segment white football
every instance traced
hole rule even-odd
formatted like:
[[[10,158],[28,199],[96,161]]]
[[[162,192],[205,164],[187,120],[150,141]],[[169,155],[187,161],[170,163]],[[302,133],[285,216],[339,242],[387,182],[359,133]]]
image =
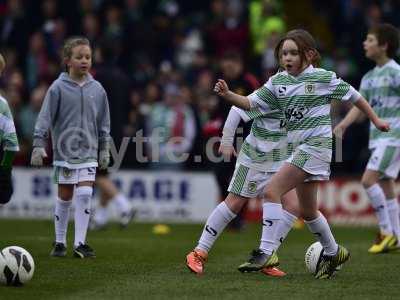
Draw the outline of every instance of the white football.
[[[309,272],[313,274],[315,274],[317,267],[323,252],[323,248],[320,242],[316,242],[311,245],[310,245],[305,254],[305,261],[306,267]]]
[[[0,283],[8,285],[12,285],[17,286],[24,284],[31,280],[34,273],[35,267],[34,261],[32,257],[28,251],[21,247],[15,246],[7,247],[0,251]]]

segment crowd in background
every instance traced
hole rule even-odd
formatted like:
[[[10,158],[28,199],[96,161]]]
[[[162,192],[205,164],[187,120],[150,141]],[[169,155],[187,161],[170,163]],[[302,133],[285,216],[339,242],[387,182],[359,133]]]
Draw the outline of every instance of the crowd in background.
[[[147,155],[151,153],[153,128],[163,128],[160,150],[161,157],[165,147],[172,147],[175,152],[190,152],[192,158],[204,152],[206,142],[212,137],[220,136],[229,107],[212,92],[216,78],[224,77],[235,92],[245,95],[258,87],[277,71],[276,62],[273,55],[275,44],[286,31],[298,27],[309,30],[316,38],[323,58],[322,67],[335,71],[342,78],[358,87],[361,76],[374,65],[364,58],[362,44],[369,27],[383,21],[399,26],[400,19],[395,17],[400,5],[396,0],[369,1],[353,0],[320,1],[316,0],[283,1],[273,0],[209,0],[195,1],[173,0],[126,0],[116,1],[96,0],[56,1],[0,0],[0,52],[6,57],[7,67],[0,82],[1,92],[8,100],[14,116],[21,147],[15,164],[28,166],[31,148],[33,128],[47,88],[63,68],[60,58],[60,53],[64,40],[71,35],[84,35],[90,40],[93,50],[93,76],[103,84],[109,96],[114,144],[118,149],[125,137],[135,137],[139,131],[150,140],[146,143]],[[343,164],[334,164],[334,174],[357,174],[362,171],[367,158],[368,125],[364,121],[353,125],[346,134],[343,144]],[[169,164],[168,159],[160,157],[162,164],[140,163],[135,154],[135,144],[129,143],[122,167],[135,168],[158,168]],[[195,163],[193,158],[175,168],[206,169],[216,167],[203,156],[202,163]],[[349,106],[341,105],[333,109],[333,119],[336,123],[348,110]],[[172,137],[183,137],[179,143],[167,143]]]

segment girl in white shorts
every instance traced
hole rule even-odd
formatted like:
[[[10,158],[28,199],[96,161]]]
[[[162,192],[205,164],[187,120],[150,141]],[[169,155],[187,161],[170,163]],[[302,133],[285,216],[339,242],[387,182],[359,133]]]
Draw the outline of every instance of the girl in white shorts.
[[[352,87],[347,83],[336,77],[335,73],[318,68],[314,68],[313,64],[318,62],[319,56],[314,39],[306,30],[292,30],[279,42],[275,50],[275,56],[285,70],[271,77],[265,85],[248,96],[241,96],[230,91],[225,81],[221,79],[217,82],[214,89],[217,94],[234,105],[245,110],[250,110],[255,108],[271,112],[279,111],[285,114],[288,139],[288,144],[293,144],[294,150],[291,156],[277,173],[273,175],[264,192],[264,206],[265,210],[264,221],[270,226],[263,226],[261,242],[258,250],[253,252],[249,260],[239,266],[239,270],[245,272],[257,271],[276,263],[275,247],[274,242],[276,238],[278,225],[283,218],[281,196],[295,188],[299,199],[301,215],[312,233],[318,238],[324,249],[324,253],[315,274],[315,278],[330,278],[338,266],[346,262],[350,256],[349,252],[344,247],[337,244],[325,217],[318,211],[317,202],[318,181],[329,179],[332,150],[332,134],[330,114],[330,105],[332,100],[350,101],[368,116],[377,128],[385,131],[389,130],[389,124],[378,118],[366,100]]]

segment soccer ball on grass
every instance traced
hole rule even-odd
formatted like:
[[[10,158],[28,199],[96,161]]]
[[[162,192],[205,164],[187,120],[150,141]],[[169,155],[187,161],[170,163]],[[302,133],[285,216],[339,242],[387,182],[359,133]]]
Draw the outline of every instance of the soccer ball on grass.
[[[0,251],[0,283],[7,285],[19,286],[24,284],[31,280],[35,269],[34,261],[32,257],[28,251],[21,247],[15,246],[7,247]]]
[[[324,250],[320,242],[316,242],[312,244],[311,244],[307,250],[305,254],[305,262],[307,270],[314,275],[316,274],[316,271],[321,260],[322,259],[323,251]],[[335,272],[341,269],[341,265],[337,266]]]

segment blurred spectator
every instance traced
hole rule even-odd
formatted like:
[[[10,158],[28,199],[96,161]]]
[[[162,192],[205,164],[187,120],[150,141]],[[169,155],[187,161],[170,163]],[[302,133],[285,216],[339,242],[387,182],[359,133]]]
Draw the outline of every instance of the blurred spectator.
[[[117,40],[122,39],[123,31],[123,26],[121,16],[121,11],[119,7],[112,5],[113,6],[109,6],[106,10],[106,14],[105,19],[106,19],[106,23],[104,31],[105,37],[112,40]]]
[[[29,43],[29,48],[26,60],[27,60],[26,69],[26,76],[27,86],[29,90],[32,90],[37,84],[39,80],[48,77],[48,59],[44,37],[41,32],[36,32],[31,35]]]
[[[151,167],[155,169],[183,169],[187,160],[181,160],[182,157],[190,153],[196,133],[196,126],[193,112],[187,103],[191,100],[186,98],[189,96],[185,86],[179,86],[172,84],[168,84],[165,88],[164,94],[162,102],[156,104],[150,114],[146,126],[150,140],[148,146],[150,147],[148,153],[152,159]]]
[[[29,165],[29,159],[32,148],[33,132],[36,120],[40,110],[43,101],[48,88],[48,84],[42,83],[37,87],[32,90],[30,98],[29,104],[22,106],[20,110],[18,121],[18,131],[19,135],[20,150],[18,154],[18,160],[19,164]]]
[[[271,48],[274,46],[268,45],[273,41],[269,39],[271,35],[279,36],[283,34],[286,29],[286,25],[284,20],[279,10],[279,1],[273,0],[252,0],[249,6],[249,21],[253,46],[253,50],[255,54],[259,56],[263,54],[268,47]]]
[[[119,149],[123,135],[123,127],[124,123],[128,117],[126,113],[128,111],[129,103],[130,82],[126,75],[116,63],[116,58],[115,49],[110,41],[106,40],[96,49],[96,64],[93,70],[94,76],[102,85],[107,93],[110,109],[111,133],[115,146]]]
[[[276,59],[274,54],[275,50],[275,48],[281,37],[280,33],[275,32],[271,32],[266,41],[266,45],[264,50],[263,51],[261,60],[262,72],[262,78],[265,83],[267,81],[269,77],[276,73],[277,69],[278,69],[279,63]]]
[[[125,0],[125,7],[124,11],[126,20],[129,24],[133,24],[141,20],[142,20],[143,15],[142,4],[142,0]]]
[[[217,2],[213,7],[219,9],[222,4],[223,10],[223,14],[222,19],[218,22],[212,23],[208,29],[209,48],[212,54],[219,58],[223,56],[226,51],[238,51],[239,53],[246,54],[248,49],[249,39],[248,26],[246,21],[245,23],[243,13],[244,11],[242,2],[238,0],[226,0],[221,3]],[[222,11],[217,10],[217,14]]]
[[[227,51],[221,59],[220,64],[221,76],[227,83],[231,90],[235,93],[246,96],[252,92],[260,86],[259,82],[256,77],[245,69],[244,62],[242,56],[239,52],[233,51]],[[231,106],[221,99],[219,107],[219,110],[225,118],[228,114]]]
[[[39,112],[46,93],[48,88],[47,84],[42,83],[38,86],[32,90],[29,104],[24,106],[21,110],[19,117],[20,132],[21,134],[19,137],[22,142],[31,145],[33,138],[33,132],[36,120]]]
[[[93,13],[97,12],[100,7],[101,3],[102,5],[103,0],[79,0],[79,8],[82,15],[88,14],[89,13]]]
[[[151,112],[152,111],[155,104],[159,101],[161,97],[160,90],[156,82],[152,81],[146,85],[146,86],[144,90],[144,98],[142,102],[140,103],[139,108],[140,111],[143,115],[148,116]]]
[[[93,48],[96,47],[97,42],[99,39],[101,34],[99,21],[97,15],[96,15],[92,13],[87,13],[89,14],[84,15],[82,23],[82,32],[85,37],[88,38]]]
[[[124,139],[129,138],[129,142],[125,156],[123,162],[124,166],[131,168],[143,168],[147,166],[147,162],[141,160],[140,155],[146,158],[145,143],[144,137],[148,136],[145,130],[145,116],[140,108],[143,101],[141,93],[137,90],[132,90],[130,94],[129,110],[128,115],[128,119],[123,129]],[[138,150],[137,147],[141,148]],[[138,151],[142,152],[139,154]],[[135,138],[134,140],[131,138]]]
[[[0,77],[1,87],[5,88],[8,83],[9,83],[11,75],[15,72],[14,71],[18,70],[18,66],[17,53],[15,49],[9,48],[5,48],[2,52],[3,55],[5,59],[6,62],[7,60],[7,65],[3,72],[2,71],[2,76]]]
[[[30,29],[29,24],[26,23],[27,19],[26,9],[24,5],[22,0],[7,0],[4,11],[0,15],[0,45],[5,45],[9,48],[13,48],[17,50],[17,54],[18,60],[22,62],[26,52],[29,31]]]
[[[175,60],[178,66],[184,70],[185,70],[191,67],[195,64],[195,60],[197,55],[203,48],[203,42],[200,31],[196,28],[189,30],[179,43],[176,51]]]

